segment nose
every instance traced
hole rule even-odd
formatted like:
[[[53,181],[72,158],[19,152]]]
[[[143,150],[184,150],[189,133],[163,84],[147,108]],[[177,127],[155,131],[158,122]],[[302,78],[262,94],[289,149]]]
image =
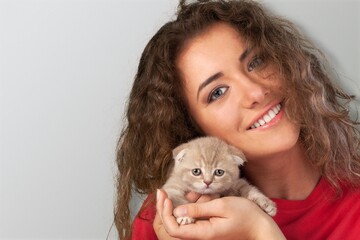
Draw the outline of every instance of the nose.
[[[253,108],[257,106],[259,104],[263,102],[266,97],[270,92],[269,88],[264,85],[264,84],[259,82],[259,81],[248,78],[246,79],[243,78],[240,82],[239,84],[239,88],[240,88],[242,93],[240,94],[243,96],[240,100],[243,107],[248,108]]]
[[[208,187],[212,182],[212,180],[205,180],[203,181]]]

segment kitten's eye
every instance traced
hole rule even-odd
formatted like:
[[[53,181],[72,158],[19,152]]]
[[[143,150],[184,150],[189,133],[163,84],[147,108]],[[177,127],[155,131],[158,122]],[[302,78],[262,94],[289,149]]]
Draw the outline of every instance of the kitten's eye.
[[[224,170],[220,169],[216,169],[214,172],[215,176],[221,176],[226,172]]]
[[[262,64],[263,64],[263,62],[262,58],[261,58],[257,56],[256,56],[249,62],[248,67],[248,71],[250,72],[254,70],[254,69]]]
[[[225,94],[229,87],[225,86],[221,86],[223,87],[219,87],[213,90],[210,94],[208,98],[208,103],[210,103],[216,100],[222,96],[224,94]]]
[[[193,169],[192,170],[192,174],[195,176],[199,176],[201,173],[201,169],[197,168]]]

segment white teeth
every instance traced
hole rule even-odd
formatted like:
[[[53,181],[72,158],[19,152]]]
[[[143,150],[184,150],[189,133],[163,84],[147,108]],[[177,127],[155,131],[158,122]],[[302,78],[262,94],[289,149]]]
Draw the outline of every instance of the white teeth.
[[[270,110],[269,113],[270,118],[273,119],[276,115],[276,113],[272,110]]]
[[[273,111],[276,115],[279,111],[279,110],[276,106],[273,110]]]
[[[263,119],[264,119],[266,123],[270,122],[272,118],[268,115],[266,114]]]
[[[271,109],[261,118],[251,126],[251,129],[257,128],[265,124],[266,123],[270,122],[279,112],[281,108],[281,105],[279,104],[277,105]]]

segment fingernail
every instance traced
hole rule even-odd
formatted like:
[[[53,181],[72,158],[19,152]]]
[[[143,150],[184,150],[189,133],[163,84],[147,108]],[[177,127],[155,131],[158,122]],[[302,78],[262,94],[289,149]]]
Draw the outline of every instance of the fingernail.
[[[186,207],[178,206],[180,207],[175,208],[173,212],[174,216],[177,217],[182,217],[187,216],[187,211]]]

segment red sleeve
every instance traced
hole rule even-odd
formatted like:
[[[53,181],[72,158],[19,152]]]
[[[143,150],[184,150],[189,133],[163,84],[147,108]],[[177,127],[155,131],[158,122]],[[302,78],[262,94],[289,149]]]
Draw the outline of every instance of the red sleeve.
[[[156,213],[156,209],[155,205],[151,200],[152,197],[153,196],[149,195],[142,205],[141,209],[136,216],[132,224],[132,240],[156,240],[158,239],[153,228],[153,223]]]

